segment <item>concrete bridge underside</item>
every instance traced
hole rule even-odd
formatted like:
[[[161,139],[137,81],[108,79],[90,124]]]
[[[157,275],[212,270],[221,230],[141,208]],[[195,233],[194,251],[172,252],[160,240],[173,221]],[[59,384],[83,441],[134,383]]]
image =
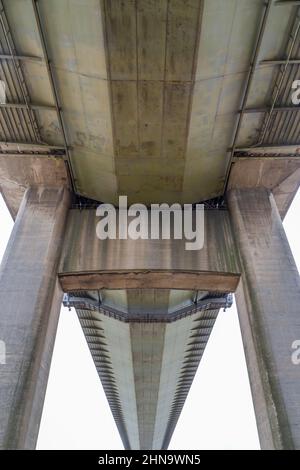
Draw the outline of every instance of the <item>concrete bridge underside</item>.
[[[280,200],[280,213],[285,214],[299,181],[299,115],[291,101],[291,86],[299,70],[299,42],[297,8],[293,3],[255,0],[113,0],[50,0],[2,1],[0,34],[1,76],[6,85],[7,104],[1,105],[0,128],[0,187],[11,212],[15,217],[25,189],[29,184],[65,185],[84,197],[117,204],[119,194],[126,194],[130,202],[165,202],[194,203],[223,195],[227,187],[261,186],[273,189]],[[278,84],[285,89],[276,97]]]
[[[6,101],[0,104],[0,189],[15,224],[0,270],[0,339],[6,343],[7,363],[0,368],[0,448],[35,448],[61,303],[75,307],[125,448],[159,449],[167,448],[220,308],[231,305],[230,294],[235,291],[261,445],[266,449],[300,448],[300,369],[291,362],[291,344],[300,337],[299,307],[300,297],[299,276],[281,223],[300,184],[300,108],[291,102],[292,82],[300,76],[300,21],[298,1],[229,0],[0,0],[0,79],[5,83]],[[102,201],[117,205],[119,195],[128,195],[128,203],[206,203],[204,249],[186,252],[183,240],[99,240],[96,236],[95,206]]]

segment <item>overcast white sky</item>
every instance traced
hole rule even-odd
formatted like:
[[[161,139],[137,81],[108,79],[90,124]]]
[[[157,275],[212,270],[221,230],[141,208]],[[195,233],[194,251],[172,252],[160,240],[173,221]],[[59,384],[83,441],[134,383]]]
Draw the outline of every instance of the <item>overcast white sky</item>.
[[[236,309],[233,307],[225,312],[220,312],[171,442],[169,449],[259,449],[259,444],[251,396]],[[38,443],[38,449],[123,449],[122,445],[100,382],[75,312],[62,308],[52,363]],[[298,192],[284,224],[299,270],[300,262],[299,228],[300,212],[300,192]],[[0,204],[0,258],[2,257],[12,226],[12,221],[1,197]]]

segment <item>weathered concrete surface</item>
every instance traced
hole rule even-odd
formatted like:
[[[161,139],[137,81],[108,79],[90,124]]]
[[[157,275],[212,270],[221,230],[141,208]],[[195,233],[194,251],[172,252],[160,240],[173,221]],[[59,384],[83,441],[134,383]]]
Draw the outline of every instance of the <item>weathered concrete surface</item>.
[[[126,288],[167,288],[209,290],[223,292],[234,292],[239,280],[239,269],[236,262],[235,252],[228,212],[211,210],[205,212],[204,223],[204,245],[202,249],[188,252],[185,248],[185,239],[171,240],[128,240],[99,240],[96,235],[96,226],[99,220],[94,209],[81,211],[73,208],[69,214],[66,234],[59,271],[60,281],[65,291],[90,290],[105,288],[121,289]]]
[[[261,157],[252,156],[250,157],[244,157],[237,159],[232,167],[229,180],[228,189],[239,189],[262,188],[272,191],[280,214],[283,220],[297,191],[300,183],[300,158],[287,157],[281,158],[268,156],[263,158]]]
[[[273,195],[266,190],[258,189],[233,190],[228,193],[228,200],[237,246],[241,257],[242,279],[236,295],[242,333],[249,373],[261,445],[265,449],[300,449],[300,365],[294,365],[291,360],[292,344],[295,340],[300,339],[300,284],[299,275],[287,240]]]
[[[58,188],[64,186],[69,187],[68,175],[64,161],[62,157],[57,157],[45,155],[25,155],[27,154],[18,155],[11,152],[15,151],[27,151],[21,145],[17,145],[12,151],[9,147],[10,154],[0,154],[0,191],[13,218],[15,219],[20,205],[26,189],[30,186],[40,186]],[[38,152],[42,148],[37,146],[35,149]]]
[[[6,343],[6,364],[0,366],[0,449],[33,449],[36,443],[57,325],[61,303],[62,293],[57,280],[57,268],[64,231],[66,216],[69,205],[69,193],[66,189],[33,188],[26,190],[0,269],[0,339]]]
[[[71,292],[81,290],[116,289],[186,289],[210,291],[227,293],[234,292],[238,284],[239,278],[239,273],[228,273],[218,272],[214,273],[197,270],[181,270],[177,271],[167,270],[135,270],[124,270],[119,272],[113,271],[103,271],[95,273],[60,273],[60,282],[65,292]]]
[[[38,4],[44,35],[61,105],[74,175],[76,191],[82,195],[101,201],[117,203],[119,194],[127,194],[131,202],[197,202],[223,194],[233,135],[255,44],[265,5],[261,0],[125,0],[88,0],[84,1],[54,0],[39,0]],[[31,3],[30,1],[6,1],[5,8],[16,51],[40,58],[43,54]],[[283,8],[273,8],[261,46],[260,59],[282,57],[295,15],[295,8],[290,5]],[[22,69],[29,92],[31,102],[53,106],[54,102],[44,61],[22,61]],[[256,68],[247,107],[267,106],[274,84],[274,66]],[[64,145],[55,110],[44,109],[34,112],[42,141],[54,145]],[[244,115],[237,145],[243,147],[257,144],[263,113],[250,113]],[[3,126],[0,130],[0,141],[30,141],[30,132],[25,139],[19,127],[30,125],[27,115],[13,128],[15,110],[7,109],[3,112]],[[6,62],[5,66],[16,80],[14,65]],[[8,98],[16,95],[9,79]],[[269,140],[269,144],[282,144],[275,136]]]

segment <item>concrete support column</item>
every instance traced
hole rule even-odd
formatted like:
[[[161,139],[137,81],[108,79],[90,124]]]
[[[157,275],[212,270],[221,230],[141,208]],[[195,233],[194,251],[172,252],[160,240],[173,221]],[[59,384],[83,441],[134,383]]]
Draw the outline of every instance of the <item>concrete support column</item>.
[[[0,340],[4,342],[6,349],[6,364],[0,364],[0,449],[33,449],[36,444],[56,331],[62,298],[62,293],[57,280],[57,269],[64,232],[66,216],[69,206],[69,194],[66,189],[30,188],[25,193],[0,269]]]
[[[237,245],[241,261],[242,279],[237,290],[236,297],[255,410],[261,445],[263,449],[300,449],[300,364],[294,364],[292,360],[292,345],[295,340],[300,340],[300,287],[299,276],[282,224],[273,196],[265,189],[231,190],[227,196]]]

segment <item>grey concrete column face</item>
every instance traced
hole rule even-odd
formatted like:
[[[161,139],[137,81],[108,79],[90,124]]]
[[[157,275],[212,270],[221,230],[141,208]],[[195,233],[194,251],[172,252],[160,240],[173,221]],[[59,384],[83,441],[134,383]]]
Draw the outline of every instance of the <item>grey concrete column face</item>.
[[[292,362],[293,342],[300,339],[300,287],[299,276],[282,224],[273,196],[267,190],[261,189],[249,190],[231,190],[228,195],[228,200],[233,226],[242,266],[242,278],[236,296],[244,345],[261,445],[263,449],[300,449],[300,365]]]
[[[36,444],[56,331],[62,297],[62,293],[57,280],[57,269],[67,213],[69,206],[69,193],[64,189],[31,188],[26,191],[0,269],[0,340],[4,342],[6,350],[5,364],[0,364],[0,449],[33,449]]]

